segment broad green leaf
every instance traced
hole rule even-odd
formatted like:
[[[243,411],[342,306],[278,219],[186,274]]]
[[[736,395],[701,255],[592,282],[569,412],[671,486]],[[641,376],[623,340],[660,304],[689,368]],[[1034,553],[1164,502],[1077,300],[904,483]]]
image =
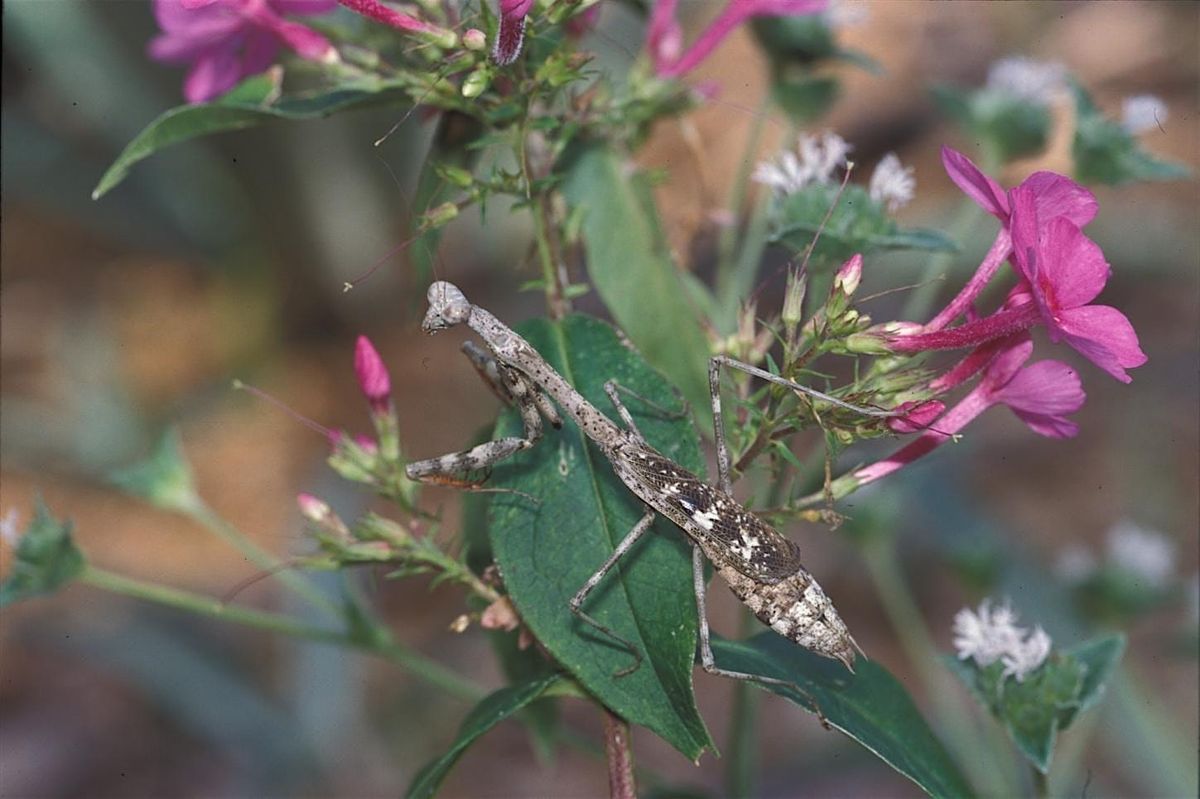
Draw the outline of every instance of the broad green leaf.
[[[680,531],[662,518],[589,597],[586,612],[634,643],[644,657],[638,670],[624,677],[613,675],[635,662],[629,651],[578,619],[569,609],[569,600],[605,560],[643,514],[643,506],[613,474],[611,466],[568,417],[561,430],[548,429],[538,445],[496,467],[488,486],[523,492],[492,494],[489,511],[489,531],[493,551],[508,592],[526,624],[549,651],[596,698],[626,720],[649,728],[694,760],[711,741],[696,708],[692,683],[697,627],[688,548]],[[518,328],[557,371],[602,411],[612,408],[602,386],[609,378],[663,408],[683,410],[670,385],[621,340],[613,328],[593,318],[573,314],[558,324],[536,319]],[[696,432],[685,417],[669,417],[633,397],[623,398],[645,437],[665,454],[695,472],[703,465]],[[496,436],[521,435],[516,413],[507,412],[497,426]]]
[[[185,511],[195,508],[200,502],[195,486],[190,466],[183,455],[178,430],[170,429],[163,434],[150,456],[143,461],[110,475],[112,482],[130,494],[143,498],[159,507],[172,510]]]
[[[556,669],[535,645],[520,649],[518,631],[487,630],[489,642],[508,683],[519,683],[549,674]],[[462,501],[462,522],[464,551],[464,560],[473,571],[480,573],[494,561],[487,535],[487,508],[486,493],[466,493]],[[558,705],[554,697],[536,699],[520,712],[529,732],[532,744],[540,760],[547,761],[552,757],[558,740],[559,728]],[[490,440],[493,426],[489,426],[472,440],[472,445]]]
[[[228,94],[213,102],[180,106],[166,111],[140,132],[125,148],[101,178],[92,195],[93,199],[99,199],[125,179],[134,164],[169,146],[209,134],[252,127],[280,119],[296,120],[323,117],[346,109],[394,100],[403,95],[403,87],[395,83],[377,80],[367,81],[329,91],[291,96],[276,101],[278,82],[271,72],[248,79]]]
[[[0,609],[14,602],[53,592],[79,575],[86,566],[83,555],[73,543],[71,522],[55,520],[39,498],[35,506],[35,515],[16,545],[16,558],[10,573],[0,586]]]
[[[467,716],[460,727],[457,738],[446,753],[427,765],[415,776],[406,793],[407,799],[424,799],[434,796],[439,786],[462,754],[469,746],[499,723],[523,708],[563,679],[560,675],[547,675],[519,684],[504,687],[484,698]]]
[[[616,322],[651,365],[661,370],[681,391],[701,420],[707,420],[709,403],[706,374],[709,351],[707,341],[662,240],[656,210],[619,156],[602,145],[590,145],[573,154],[561,189],[569,205],[580,213],[582,234],[590,279]]]
[[[972,790],[922,716],[906,690],[890,673],[874,662],[860,657],[852,674],[840,663],[818,656],[770,631],[743,642],[714,639],[713,648],[717,665],[726,669],[774,677],[792,682],[796,687],[757,684],[811,711],[815,701],[829,725],[843,732],[934,797],[963,797],[972,795]]]

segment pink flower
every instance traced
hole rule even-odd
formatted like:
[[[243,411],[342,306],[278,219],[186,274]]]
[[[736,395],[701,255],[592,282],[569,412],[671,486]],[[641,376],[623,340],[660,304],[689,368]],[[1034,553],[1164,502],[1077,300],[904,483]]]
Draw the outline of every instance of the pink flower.
[[[492,59],[497,65],[506,66],[515,62],[522,49],[527,15],[533,5],[533,0],[499,0],[500,16],[499,28],[493,48]]]
[[[1022,365],[1032,353],[1033,345],[1026,334],[1013,336],[988,365],[978,385],[955,406],[934,422],[921,435],[889,457],[854,472],[851,477],[861,486],[890,474],[930,452],[954,436],[986,409],[997,404],[1006,405],[1037,434],[1054,438],[1068,438],[1077,435],[1078,426],[1065,417],[1081,408],[1086,398],[1077,373],[1066,364],[1055,361],[1041,361],[1022,369]]]
[[[940,330],[966,311],[1012,252],[1010,231],[1011,205],[1009,196],[1001,186],[983,172],[965,155],[949,147],[942,146],[943,167],[959,188],[986,211],[999,219],[1003,226],[976,273],[949,305],[924,326],[926,331]],[[1065,217],[1081,228],[1094,219],[1098,204],[1091,192],[1068,178],[1051,172],[1036,172],[1017,187],[1029,190],[1034,194],[1039,216],[1045,223],[1059,216]]]
[[[677,0],[655,0],[647,30],[647,47],[657,75],[663,78],[676,78],[692,70],[708,56],[732,30],[748,19],[760,16],[794,16],[819,12],[826,8],[829,0],[730,0],[724,9],[687,51],[682,53],[682,32],[675,16]]]
[[[310,15],[327,13],[335,7],[335,0],[155,0],[154,12],[162,33],[149,43],[148,52],[155,60],[175,64],[191,64],[184,82],[184,95],[189,103],[205,102],[226,92],[244,78],[264,71],[273,63],[281,46],[286,46],[304,59],[326,62],[336,60],[337,52],[325,37],[304,25],[286,20],[280,15],[289,13]]]
[[[391,391],[390,376],[379,354],[367,337],[360,335],[356,342],[354,365],[357,380],[373,411],[378,414],[384,414],[389,411],[391,400],[390,395]]]
[[[352,11],[387,26],[410,33],[420,35],[430,42],[442,47],[451,48],[458,44],[458,38],[455,33],[419,19],[409,14],[398,11],[376,0],[336,0],[342,5]]]
[[[1083,234],[1075,223],[1065,216],[1053,218],[1044,226],[1039,223],[1039,210],[1035,191],[1022,185],[1012,191],[1012,234],[1015,262],[1026,281],[1052,342],[1064,341],[1121,382],[1132,382],[1125,370],[1144,364],[1148,359],[1140,348],[1137,336],[1128,319],[1114,307],[1089,304],[1102,290],[1111,272],[1100,248]]]

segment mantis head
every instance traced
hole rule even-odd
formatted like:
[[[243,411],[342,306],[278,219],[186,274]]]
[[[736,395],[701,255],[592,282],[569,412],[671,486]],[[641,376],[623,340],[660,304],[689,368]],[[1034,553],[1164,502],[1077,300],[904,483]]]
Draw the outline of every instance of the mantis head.
[[[471,314],[471,305],[461,290],[453,284],[445,281],[436,281],[428,288],[427,297],[429,307],[422,324],[422,329],[428,334],[433,334],[442,330],[467,322]]]

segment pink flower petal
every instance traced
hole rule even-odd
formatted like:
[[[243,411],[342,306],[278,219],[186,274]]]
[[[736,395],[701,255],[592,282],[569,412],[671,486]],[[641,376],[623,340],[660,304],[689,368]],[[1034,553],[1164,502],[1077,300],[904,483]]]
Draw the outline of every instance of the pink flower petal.
[[[1081,228],[1085,226],[1093,220],[1098,210],[1098,204],[1092,192],[1070,179],[1054,172],[1039,171],[1026,178],[1020,185],[1033,191],[1037,199],[1039,217],[1047,221],[1061,216],[1065,217]]]
[[[1089,305],[1078,308],[1070,309],[1060,312],[1059,325],[1069,344],[1088,359],[1120,381],[1128,383],[1132,380],[1124,370],[1137,367],[1147,362],[1148,358],[1140,347],[1137,335],[1127,317],[1115,308],[1099,305]]]
[[[198,57],[194,62],[185,79],[184,86],[184,95],[189,103],[202,103],[221,95],[237,84],[242,76],[240,59],[237,50],[238,41],[231,41],[229,46],[222,46],[214,48]]]
[[[270,4],[279,14],[304,15],[321,15],[329,13],[337,8],[337,0],[270,0]]]
[[[333,48],[328,39],[316,31],[301,24],[280,19],[270,26],[271,31],[291,49],[303,58],[317,61],[326,60],[333,53]]]
[[[1098,245],[1084,235],[1076,225],[1064,216],[1050,220],[1043,234],[1039,253],[1040,271],[1038,287],[1047,293],[1057,308],[1074,308],[1087,304],[1100,293],[1111,274],[1111,269]]]
[[[1032,353],[1033,344],[1028,335],[1016,335],[1010,339],[1011,343],[1007,348],[1000,351],[988,365],[981,381],[981,386],[988,392],[993,395],[1002,390],[1019,372],[1021,367],[1028,359]]]
[[[1005,404],[1037,434],[1054,438],[1070,438],[1078,433],[1078,425],[1065,418],[1067,414],[1079,411],[1086,399],[1078,373],[1068,365],[1057,361],[1040,361],[1022,370],[1005,386],[993,395],[996,400]]]
[[[951,179],[959,188],[986,211],[1003,221],[1007,221],[1009,214],[1009,204],[1004,189],[992,179],[981,171],[967,156],[947,146],[943,146],[941,152],[944,168]]]

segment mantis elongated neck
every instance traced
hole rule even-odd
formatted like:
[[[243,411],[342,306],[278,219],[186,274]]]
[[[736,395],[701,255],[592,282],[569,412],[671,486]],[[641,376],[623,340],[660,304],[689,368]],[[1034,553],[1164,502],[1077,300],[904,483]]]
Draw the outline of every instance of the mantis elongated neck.
[[[541,388],[570,416],[574,419],[583,433],[603,448],[611,448],[625,441],[625,432],[587,400],[564,378],[524,339],[497,319],[489,311],[473,305],[468,326],[484,339],[498,360],[517,369]]]

